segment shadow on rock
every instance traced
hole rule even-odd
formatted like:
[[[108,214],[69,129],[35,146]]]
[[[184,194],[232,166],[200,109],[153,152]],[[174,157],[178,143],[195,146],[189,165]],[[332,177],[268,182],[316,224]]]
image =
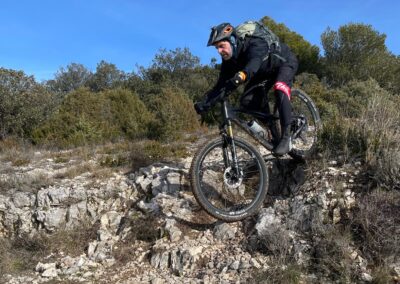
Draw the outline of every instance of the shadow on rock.
[[[268,194],[272,196],[283,196],[285,197],[296,194],[300,188],[304,183],[306,179],[306,175],[305,171],[307,167],[307,164],[288,158],[290,159],[271,159],[265,160],[269,166],[269,187]]]

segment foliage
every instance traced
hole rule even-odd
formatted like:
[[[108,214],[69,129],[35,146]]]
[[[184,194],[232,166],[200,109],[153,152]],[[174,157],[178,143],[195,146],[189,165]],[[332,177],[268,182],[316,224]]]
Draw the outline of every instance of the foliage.
[[[50,91],[61,94],[62,96],[81,87],[89,87],[92,91],[97,92],[122,86],[128,77],[129,76],[115,66],[117,65],[102,60],[97,65],[96,72],[92,73],[86,67],[81,64],[73,63],[69,64],[66,68],[61,67],[56,73],[54,80],[48,80],[45,84]]]
[[[53,96],[40,85],[34,81],[34,77],[25,75],[24,71],[17,71],[8,69],[0,68],[0,139],[13,135],[26,138],[29,138],[33,128],[46,119],[46,118],[52,110],[54,105]]]
[[[92,74],[86,67],[81,64],[75,63],[71,63],[65,68],[61,67],[56,73],[54,79],[46,82],[47,87],[53,92],[58,93],[65,94],[75,90],[86,85]]]
[[[329,28],[322,34],[321,39],[325,54],[324,61],[324,72],[330,82],[336,86],[340,86],[349,81],[354,80],[366,80],[371,77],[378,81],[382,85],[392,91],[398,92],[398,78],[400,67],[400,59],[389,52],[385,44],[386,35],[380,33],[373,29],[371,25],[357,24],[350,24],[339,27],[338,31],[334,31]]]
[[[183,132],[192,130],[198,127],[199,124],[196,113],[194,110],[192,102],[182,90],[169,88],[163,88],[160,93],[152,95],[145,102],[149,110],[154,114],[155,118],[150,124],[149,133],[149,138],[170,141],[179,138]]]
[[[320,112],[324,126],[320,136],[321,149],[336,156],[339,151],[349,157],[356,155],[363,158],[371,171],[371,175],[382,187],[393,188],[400,188],[400,149],[398,145],[400,130],[399,126],[400,116],[398,110],[400,106],[400,98],[381,88],[375,80],[371,79],[364,81],[350,81],[341,88],[329,89],[314,75],[308,74],[300,74],[295,85],[305,90],[315,101]]]
[[[199,66],[200,59],[197,57],[191,54],[188,48],[181,49],[177,47],[177,49],[168,51],[165,49],[160,49],[153,60],[152,65],[147,69],[141,68],[141,73],[144,79],[152,81],[156,83],[161,83],[168,80],[173,81],[179,81],[186,78],[186,71],[191,70]]]
[[[126,78],[126,74],[118,69],[115,64],[109,63],[103,60],[96,66],[96,71],[89,79],[86,85],[94,92],[99,92],[105,90],[114,88],[119,87],[123,84],[123,82]]]
[[[299,34],[295,32],[290,30],[288,27],[281,23],[277,23],[269,17],[265,17],[261,19],[264,24],[270,28],[273,32],[277,34],[281,41],[287,44],[297,56],[299,61],[299,73],[305,72],[314,73],[318,74],[320,69],[319,58],[319,48],[316,46],[311,44],[307,41]]]
[[[199,99],[205,92],[211,88],[216,81],[218,72],[213,66],[201,66],[199,58],[191,54],[188,48],[177,48],[174,50],[168,50],[162,49],[156,54],[151,66],[148,68],[140,67],[140,75],[143,80],[141,85],[145,93],[159,92],[161,89],[156,87],[167,87],[180,88],[186,92],[189,96],[191,98]],[[133,79],[137,82],[136,78]]]
[[[152,120],[152,116],[147,110],[145,106],[136,95],[126,90],[120,89],[110,90],[98,93],[94,93],[84,88],[82,88],[69,94],[65,99],[59,110],[43,125],[35,130],[34,135],[34,142],[39,143],[54,144],[59,146],[80,145],[97,142],[101,142],[122,137],[133,138],[138,138],[145,137],[147,133],[147,125]]]
[[[400,147],[399,143],[400,137],[400,115],[399,111],[400,105],[400,98],[397,96],[393,96],[381,89],[380,91],[372,92],[372,96],[357,123],[357,128],[361,133],[360,135],[366,147],[365,154],[365,160],[370,167],[373,178],[383,187],[391,189],[400,189]]]
[[[339,115],[339,109],[335,102],[334,96],[335,98],[334,90],[330,89],[324,84],[318,78],[315,74],[303,73],[296,77],[295,85],[294,86],[303,90],[311,97],[316,104],[321,116],[322,121],[326,122],[331,120]]]

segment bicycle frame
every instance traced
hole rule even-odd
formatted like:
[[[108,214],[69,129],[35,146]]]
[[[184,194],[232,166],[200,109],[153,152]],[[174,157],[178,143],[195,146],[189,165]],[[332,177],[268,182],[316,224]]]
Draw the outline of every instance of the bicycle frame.
[[[264,147],[268,150],[272,151],[275,145],[267,140],[251,131],[246,121],[240,119],[237,114],[240,113],[246,114],[250,116],[260,120],[271,124],[280,119],[278,116],[272,114],[268,114],[256,111],[248,110],[241,108],[232,108],[229,103],[227,97],[222,94],[221,112],[223,116],[223,121],[219,127],[221,135],[225,135],[229,139],[227,142],[234,144],[233,135],[232,123],[233,123],[243,130],[256,140]],[[261,83],[254,86],[245,92],[242,96],[250,92],[254,89],[260,87],[264,87],[267,81]],[[270,130],[272,135],[276,135],[270,125],[268,130]],[[233,150],[235,148],[233,144]],[[234,154],[233,157],[237,157]]]

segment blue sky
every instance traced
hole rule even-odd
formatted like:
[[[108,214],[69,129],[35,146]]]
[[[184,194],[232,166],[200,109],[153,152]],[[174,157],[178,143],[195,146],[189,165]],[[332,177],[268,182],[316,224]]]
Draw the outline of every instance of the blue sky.
[[[33,75],[39,81],[53,78],[55,73],[60,67],[64,67],[73,62],[82,64],[92,71],[96,70],[96,65],[102,60],[115,64],[120,69],[127,72],[135,71],[137,65],[148,66],[160,48],[172,49],[188,47],[193,54],[201,58],[202,64],[208,64],[212,57],[219,58],[215,50],[206,46],[211,26],[227,21],[235,25],[250,19],[260,19],[265,16],[269,16],[279,23],[283,23],[292,30],[300,34],[311,43],[320,46],[320,35],[329,27],[335,30],[340,26],[351,22],[369,24],[376,30],[387,35],[386,43],[390,51],[396,55],[400,55],[400,0],[285,0],[204,0],[200,1],[178,0],[51,0],[2,0],[0,8],[0,67],[24,71],[27,75]]]

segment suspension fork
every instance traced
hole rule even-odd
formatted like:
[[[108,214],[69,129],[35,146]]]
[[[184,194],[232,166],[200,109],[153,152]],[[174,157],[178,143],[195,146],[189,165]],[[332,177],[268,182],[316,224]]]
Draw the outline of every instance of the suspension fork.
[[[224,120],[224,125],[226,129],[226,131],[224,137],[223,153],[225,166],[226,167],[232,166],[235,170],[237,175],[240,175],[239,170],[237,157],[236,148],[233,135],[232,123],[230,118],[229,115],[227,103],[225,100],[222,105],[222,112],[225,119]],[[230,164],[229,159],[229,155],[228,151],[231,150],[232,164]]]

